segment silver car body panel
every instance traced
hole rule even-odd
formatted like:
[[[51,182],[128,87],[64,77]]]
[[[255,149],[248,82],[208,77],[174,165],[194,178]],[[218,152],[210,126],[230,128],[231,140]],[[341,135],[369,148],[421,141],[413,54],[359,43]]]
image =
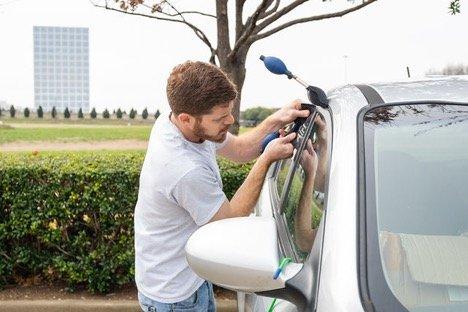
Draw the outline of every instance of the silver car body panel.
[[[461,76],[459,77],[450,77],[434,79],[430,79],[406,82],[394,83],[382,83],[370,84],[381,96],[385,102],[425,101],[423,100],[440,101],[468,102],[468,76]]]
[[[328,96],[332,119],[333,129],[332,152],[328,185],[326,221],[323,239],[323,247],[321,259],[320,278],[316,304],[316,311],[364,311],[360,300],[358,280],[357,261],[357,135],[357,116],[360,110],[368,104],[361,91],[356,86],[345,86],[329,92]],[[381,96],[386,103],[424,101],[468,102],[468,77],[452,77],[451,78],[431,79],[420,81],[412,81],[397,83],[382,83],[370,84]],[[272,216],[271,206],[270,187],[271,180],[267,178],[256,210],[256,215],[263,216]],[[271,299],[254,295],[247,295],[246,302],[246,311],[264,311]],[[285,302],[283,310],[280,305],[274,310],[278,312],[288,310],[292,307]]]
[[[360,91],[355,86],[348,86],[336,90],[329,95],[330,107],[332,112],[333,126],[332,155],[330,169],[327,202],[327,211],[320,274],[320,282],[317,300],[317,311],[362,311],[358,287],[356,253],[357,248],[356,231],[356,164],[357,160],[356,141],[357,136],[356,117],[359,110],[367,104],[366,100]]]

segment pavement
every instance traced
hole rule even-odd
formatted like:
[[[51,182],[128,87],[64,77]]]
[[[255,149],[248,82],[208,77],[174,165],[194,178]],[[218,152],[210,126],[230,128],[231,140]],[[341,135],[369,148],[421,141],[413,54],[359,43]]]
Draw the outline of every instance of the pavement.
[[[138,302],[135,300],[89,300],[68,299],[64,300],[12,300],[0,301],[0,312],[40,312],[44,311],[51,312],[86,312],[90,311],[103,312],[141,312]],[[220,312],[233,312],[237,311],[237,301],[229,299],[216,299],[217,311]]]

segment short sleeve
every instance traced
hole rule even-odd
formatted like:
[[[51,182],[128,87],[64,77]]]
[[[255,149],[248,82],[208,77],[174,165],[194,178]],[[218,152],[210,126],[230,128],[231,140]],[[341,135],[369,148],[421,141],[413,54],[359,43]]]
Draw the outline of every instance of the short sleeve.
[[[179,180],[173,189],[172,195],[178,205],[185,209],[191,216],[195,223],[199,226],[206,224],[212,218],[227,199],[221,187],[212,171],[209,168],[197,167],[186,174]]]

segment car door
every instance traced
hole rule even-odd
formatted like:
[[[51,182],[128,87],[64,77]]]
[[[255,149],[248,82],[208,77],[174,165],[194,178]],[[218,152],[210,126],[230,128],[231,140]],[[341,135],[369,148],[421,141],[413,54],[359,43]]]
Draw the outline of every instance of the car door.
[[[281,257],[289,257],[295,262],[302,263],[310,256],[316,257],[315,268],[317,279],[313,282],[318,285],[318,271],[322,238],[323,224],[319,226],[323,221],[330,154],[331,140],[331,119],[328,111],[318,108],[316,117],[311,115],[305,123],[299,128],[293,156],[273,164],[265,181],[260,199],[256,209],[256,215],[270,215],[275,218],[278,231],[278,246]],[[253,294],[239,294],[240,303],[239,311],[268,311],[273,299]],[[296,311],[295,306],[287,301],[277,300],[274,311]],[[314,175],[310,165],[313,165],[311,155],[311,149],[315,150],[317,167]]]

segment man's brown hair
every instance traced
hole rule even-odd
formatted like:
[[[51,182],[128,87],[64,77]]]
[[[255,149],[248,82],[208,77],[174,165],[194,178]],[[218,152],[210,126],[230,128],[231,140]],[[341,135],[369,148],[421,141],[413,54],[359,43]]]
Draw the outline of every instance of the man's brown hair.
[[[198,116],[209,113],[214,106],[227,103],[233,100],[237,97],[236,87],[222,70],[214,65],[208,63],[197,61],[186,61],[173,69],[168,79],[166,91],[169,104],[174,114],[187,113],[194,116]]]

